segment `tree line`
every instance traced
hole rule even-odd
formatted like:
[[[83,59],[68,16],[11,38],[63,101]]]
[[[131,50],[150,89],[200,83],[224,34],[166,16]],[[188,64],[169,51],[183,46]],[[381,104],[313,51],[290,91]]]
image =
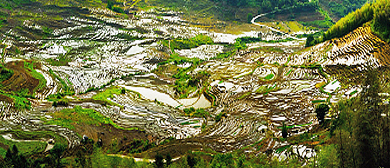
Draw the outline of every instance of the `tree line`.
[[[319,155],[319,161],[318,163],[320,167],[340,167],[344,168],[351,167],[359,167],[363,168],[378,167],[390,167],[390,128],[389,105],[384,103],[379,93],[384,91],[381,85],[380,79],[382,74],[377,70],[371,70],[365,74],[365,82],[363,82],[363,89],[358,97],[341,101],[335,106],[335,111],[339,111],[338,116],[331,121],[330,128],[330,136],[332,136],[335,144],[322,149]],[[325,153],[333,153],[333,155],[328,155]],[[334,153],[336,150],[336,156]]]
[[[221,3],[224,5],[240,7],[252,7],[259,8],[260,11],[265,12],[274,11],[272,10],[283,8],[294,6],[305,3],[309,3],[309,0],[210,0],[217,3]]]
[[[390,14],[390,0],[377,0],[371,3],[366,3],[365,5],[341,19],[321,36],[317,38],[308,38],[307,46],[311,46],[331,39],[341,37],[347,34],[366,23],[369,22],[374,33],[380,37],[383,40],[390,42],[390,28],[389,30],[390,24],[389,20]]]

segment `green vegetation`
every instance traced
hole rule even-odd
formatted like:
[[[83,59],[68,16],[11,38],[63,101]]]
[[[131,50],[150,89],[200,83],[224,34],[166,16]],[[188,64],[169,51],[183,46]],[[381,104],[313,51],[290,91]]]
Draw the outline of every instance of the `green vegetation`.
[[[238,96],[238,100],[240,100],[245,98],[251,94],[251,92],[249,92],[242,94],[239,98]]]
[[[0,144],[7,146],[10,148],[14,145],[16,145],[16,146],[23,155],[29,155],[41,152],[46,148],[47,143],[41,139],[49,140],[47,139],[54,139],[56,143],[67,145],[67,140],[63,137],[54,132],[48,131],[21,131],[23,130],[13,129],[15,130],[7,131],[2,131],[1,133],[2,135],[7,134],[12,134],[12,138],[16,139],[17,140],[34,140],[30,142],[26,141],[27,142],[16,142],[12,140],[8,140],[0,136]],[[2,148],[0,148],[0,155],[5,158],[6,150],[7,149]]]
[[[121,88],[117,87],[112,87],[108,88],[103,91],[98,93],[91,98],[94,100],[99,100],[105,102],[110,105],[121,107],[120,105],[109,100],[107,99],[110,98],[114,98],[114,94],[119,95],[122,93]]]
[[[176,49],[188,49],[195,48],[201,45],[209,44],[213,44],[214,43],[212,39],[208,36],[201,34],[199,34],[194,37],[189,39],[180,39],[166,40],[162,40],[162,44],[172,50],[172,52]]]
[[[274,76],[274,74],[269,74],[263,79],[267,80],[271,80]]]
[[[11,10],[16,7],[32,2],[29,0],[1,0],[0,3],[0,8]]]
[[[5,139],[3,136],[0,136],[0,144],[2,144],[8,146],[10,149],[14,144],[19,149],[21,153],[25,155],[29,155],[40,152],[44,151],[44,150],[46,147],[47,143],[42,141],[37,140],[39,141],[23,142],[17,142],[10,140]],[[1,152],[0,155],[4,158],[6,153]],[[3,151],[5,150],[0,150]]]
[[[312,103],[314,104],[319,103],[326,102],[326,100],[313,100]]]
[[[1,82],[10,78],[14,73],[13,71],[6,68],[1,64],[0,65],[1,70],[0,73],[0,82]]]
[[[170,63],[175,63],[173,64],[177,65],[185,63],[190,63],[194,66],[199,65],[201,62],[202,61],[198,58],[194,58],[182,57],[180,56],[176,53],[172,54],[171,55],[168,59],[169,60],[164,61],[159,63],[159,65],[162,65]]]
[[[271,52],[283,53],[284,52],[281,48],[273,47],[257,47],[259,48],[254,48],[250,50],[258,50],[263,51],[268,53]]]
[[[14,104],[14,108],[17,110],[21,110],[28,109],[28,111],[31,107],[31,102],[27,99],[24,97],[20,97],[14,93],[10,94],[12,93],[3,92],[5,91],[0,90],[0,95],[3,95],[12,99]]]
[[[251,23],[252,17],[253,19],[253,14],[252,13],[248,13],[247,16],[247,23]]]
[[[64,66],[69,65],[67,64],[73,60],[67,56],[69,55],[59,55],[58,57],[54,59],[52,58],[47,59],[46,62],[48,62],[50,65],[55,66]]]
[[[33,94],[38,90],[42,89],[46,87],[46,80],[43,75],[37,72],[34,68],[35,68],[34,63],[35,62],[31,62],[31,63],[25,61],[24,63],[24,67],[31,73],[32,77],[39,80],[39,83],[37,87],[35,87],[32,93]]]
[[[145,167],[145,164],[147,163],[136,163],[133,158],[122,157],[113,155],[108,155],[104,153],[105,152],[100,149],[95,149],[94,153],[90,157],[91,164],[90,167],[108,168],[117,167],[130,167],[134,168],[141,167]],[[85,166],[88,167],[90,166]]]
[[[306,8],[314,9],[318,6],[318,2],[315,0],[310,1],[308,0],[281,0],[277,1],[269,0],[256,1],[252,0],[201,0],[194,2],[183,1],[173,0],[149,0],[139,6],[144,7],[151,6],[160,6],[178,10],[185,11],[185,16],[190,18],[199,19],[199,17],[209,19],[209,18],[227,21],[239,21],[243,23],[249,22],[250,13],[254,15],[263,13],[267,13],[273,11],[282,11],[282,9],[286,9],[304,11],[308,9]]]
[[[175,84],[175,88],[176,92],[180,94],[179,98],[187,98],[189,94],[197,90],[198,88],[198,84],[203,84],[210,75],[208,72],[204,71],[198,72],[198,73],[194,75],[190,75],[187,73],[191,71],[194,69],[193,65],[192,67],[181,69],[175,74],[174,73],[173,77],[176,78]]]
[[[286,145],[286,146],[281,147],[276,150],[275,152],[277,153],[281,153],[282,152],[290,147],[290,145]]]
[[[251,37],[240,37],[242,38],[238,38],[235,40],[246,44],[249,43],[261,42],[270,43],[276,43],[285,42],[292,41],[295,39],[289,38],[288,38],[280,40],[262,40],[261,38]]]
[[[284,122],[283,121],[282,130],[282,136],[283,138],[287,138],[288,134],[288,129]]]
[[[225,59],[230,57],[236,54],[237,48],[236,48],[232,45],[226,45],[223,47],[227,48],[228,51],[227,52],[219,53],[218,53],[216,57],[210,59]]]
[[[336,145],[332,144],[331,145],[327,145],[318,147],[319,150],[317,151],[321,151],[318,154],[318,166],[321,167],[340,167],[338,160],[339,159],[337,154],[337,149]]]
[[[388,42],[389,44],[390,40],[390,31],[389,26],[390,28],[390,23],[388,18],[390,17],[390,1],[388,0],[377,0],[375,4],[374,2],[373,8],[374,8],[373,14],[374,13],[372,25],[372,29],[374,32],[376,34],[382,39]]]
[[[374,70],[364,74],[363,90],[358,97],[341,101],[337,105],[334,109],[340,113],[336,117],[331,120],[329,135],[334,141],[335,145],[331,145],[327,147],[323,147],[319,155],[319,165],[326,167],[331,167],[331,165],[338,165],[341,167],[388,167],[390,163],[387,158],[389,157],[388,149],[390,149],[390,139],[389,126],[388,105],[382,103],[381,97],[379,97],[378,93],[383,91],[379,78],[383,75],[379,75],[380,72]],[[327,110],[328,108],[324,106],[323,111]],[[323,126],[328,124],[325,124],[330,122],[323,122]],[[334,157],[334,153],[337,153],[337,157]]]
[[[284,126],[288,129],[291,129],[297,127],[302,127],[307,126],[312,124],[312,122],[310,122],[310,123],[298,125],[294,125],[286,126],[286,125]],[[276,127],[279,129],[283,129],[283,125],[282,127]]]
[[[67,83],[55,73],[54,72],[52,69],[49,69],[49,73],[61,83],[63,90],[63,92],[59,93],[56,95],[51,95],[48,97],[49,99],[52,98],[56,98],[61,97],[67,95],[73,95],[74,93],[74,92],[73,88],[69,87]]]
[[[132,36],[126,33],[120,33],[115,36],[122,39],[125,39],[129,41],[131,41],[143,39],[143,38]]]
[[[83,167],[90,168],[88,167],[107,168],[117,167],[124,168],[137,168],[154,167],[153,163],[141,162],[135,162],[134,158],[130,156],[123,155],[119,154],[106,154],[105,148],[101,148],[96,144],[92,141],[88,141],[88,142],[81,146],[85,149],[81,150],[78,150],[76,156],[68,156],[61,158],[60,162],[59,167]],[[50,166],[50,163],[46,163],[41,161],[39,165],[43,166],[46,165]],[[38,158],[35,162],[39,161]]]
[[[354,91],[350,93],[350,97],[351,96],[355,94],[358,93],[358,90],[354,90]]]
[[[197,117],[208,119],[206,118],[210,116],[209,112],[206,111],[202,108],[196,109],[193,107],[189,107],[191,108],[187,108],[183,109],[184,112],[186,116]]]
[[[204,82],[206,81],[201,79],[206,79],[211,75],[205,71],[199,72],[196,74],[190,75],[189,73],[194,70],[196,66],[204,62],[198,58],[192,58],[182,57],[173,51],[176,49],[187,49],[197,47],[201,45],[208,44],[213,44],[212,39],[205,35],[199,34],[193,38],[187,39],[182,39],[164,40],[160,41],[165,47],[169,48],[172,52],[169,58],[165,61],[159,63],[158,66],[166,65],[170,63],[177,65],[186,63],[190,63],[192,65],[187,68],[177,68],[176,71],[177,71],[172,77],[176,79],[175,82],[175,90],[178,94],[180,98],[187,98],[189,94],[197,90],[199,85],[201,81]]]
[[[75,129],[75,125],[83,124],[92,125],[96,125],[98,126],[104,124],[109,124],[119,129],[124,129],[113,122],[110,118],[106,117],[92,109],[85,109],[79,106],[76,106],[72,109],[65,109],[61,111],[50,114],[53,116],[53,119],[45,121],[45,124],[52,125],[58,125],[67,128],[71,129]],[[135,128],[130,128],[125,130],[129,130],[138,129],[134,127]]]
[[[328,40],[346,35],[357,28],[368,22],[373,21],[370,23],[374,33],[376,34],[384,40],[390,43],[390,31],[388,28],[390,25],[387,18],[389,18],[390,14],[389,0],[378,0],[372,3],[367,3],[359,9],[355,11],[348,14],[348,15],[341,19],[321,36],[318,38],[312,38],[308,39],[307,46],[314,45],[322,42]]]
[[[303,22],[301,23],[305,26],[314,26],[320,28],[329,28],[333,25],[335,24],[332,21],[328,20],[314,20],[316,21]]]
[[[268,94],[269,92],[276,91],[278,89],[276,83],[274,86],[270,86],[264,85],[260,86],[256,91],[257,93]]]
[[[345,16],[350,13],[356,10],[362,6],[368,1],[366,0],[341,0],[341,4],[340,2],[333,1],[329,1],[327,5],[328,5],[330,12],[334,15],[340,18]]]
[[[235,152],[223,154],[220,153],[212,154],[204,152],[189,152],[183,157],[169,166],[170,168],[183,167],[200,167],[204,168],[225,167],[237,168],[246,167],[260,167],[264,168],[279,167],[302,167],[297,158],[293,158],[280,161],[277,159],[268,159],[266,154],[261,153],[256,156],[249,157],[243,154]],[[309,167],[309,165],[305,165],[304,167]],[[284,147],[288,148],[289,146]]]
[[[12,134],[13,138],[18,139],[22,139],[26,140],[31,139],[39,139],[37,140],[44,139],[53,139],[57,142],[55,143],[60,143],[66,145],[67,145],[67,141],[66,138],[63,137],[54,132],[50,131],[24,131],[17,129],[12,129],[14,130],[4,131],[0,133],[7,133]]]
[[[107,5],[106,7],[111,10],[118,13],[124,13],[124,11],[121,7],[115,6],[114,5],[116,4],[116,0],[107,0]]]
[[[6,152],[4,160],[2,164],[0,164],[1,167],[19,167],[17,166],[23,167],[27,167],[28,164],[27,163],[26,157],[22,154],[20,152],[17,146],[15,145],[14,144],[11,148],[10,146]]]
[[[365,23],[373,19],[373,9],[371,4],[367,3],[367,4],[363,6],[359,9],[349,14],[343,18],[341,19],[324,34],[324,40],[329,40],[336,37],[340,37],[345,35],[349,33],[360,26],[362,26],[364,22]]]
[[[221,117],[226,117],[227,115],[227,113],[225,112],[221,112],[215,117],[215,121],[218,122],[223,118]]]

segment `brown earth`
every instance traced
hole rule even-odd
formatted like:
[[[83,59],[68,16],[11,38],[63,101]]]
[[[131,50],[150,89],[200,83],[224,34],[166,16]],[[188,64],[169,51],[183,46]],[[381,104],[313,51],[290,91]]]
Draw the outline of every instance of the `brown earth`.
[[[103,147],[110,147],[115,140],[118,146],[116,147],[120,149],[128,143],[132,143],[133,139],[145,140],[147,139],[147,135],[145,132],[137,130],[124,130],[118,129],[108,124],[103,124],[99,126],[97,125],[90,125],[82,123],[80,124],[74,124],[75,130],[80,136],[86,135],[89,138],[94,140],[96,143],[99,139],[102,139],[103,145]]]
[[[31,73],[27,71],[24,67],[24,61],[13,61],[15,62],[10,62],[5,65],[5,67],[13,71],[14,73],[10,78],[2,82],[2,90],[16,92],[26,88],[27,89],[29,90],[29,94],[33,94],[34,88],[36,88],[39,84],[39,80],[32,77]],[[0,96],[0,100],[2,100],[1,98]]]
[[[0,94],[0,101],[3,101],[8,103],[12,103],[14,101],[12,99],[6,96]]]
[[[190,144],[186,143],[185,140],[173,140],[173,141],[165,145],[160,145],[158,146],[141,153],[135,154],[133,154],[134,157],[143,158],[147,157],[150,158],[154,158],[157,153],[158,153],[164,156],[168,154],[169,153],[173,158],[178,157],[185,155],[189,151],[200,150],[203,148],[202,147],[198,145]]]

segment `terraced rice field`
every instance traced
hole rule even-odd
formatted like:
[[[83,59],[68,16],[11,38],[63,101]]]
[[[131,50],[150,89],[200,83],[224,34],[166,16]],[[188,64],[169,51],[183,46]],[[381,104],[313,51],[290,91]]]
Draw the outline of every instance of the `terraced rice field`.
[[[300,135],[312,129],[318,122],[315,112],[315,106],[320,103],[337,103],[340,97],[350,97],[361,91],[359,75],[370,67],[381,67],[389,64],[389,46],[374,35],[368,27],[361,27],[345,37],[329,41],[310,48],[304,48],[305,39],[298,39],[288,42],[277,42],[273,43],[261,42],[247,44],[248,48],[235,52],[232,56],[222,59],[215,58],[218,54],[226,52],[225,45],[234,43],[236,38],[246,36],[257,37],[260,33],[266,40],[280,40],[287,36],[267,30],[236,35],[211,32],[190,26],[188,22],[180,18],[180,13],[174,13],[164,17],[167,11],[160,10],[137,13],[137,17],[130,19],[122,19],[108,10],[91,8],[79,15],[65,17],[52,32],[52,37],[38,40],[27,35],[32,32],[43,28],[32,20],[25,21],[23,27],[24,31],[10,30],[12,37],[25,40],[19,41],[15,38],[7,38],[6,44],[19,47],[23,54],[8,55],[6,67],[15,71],[14,76],[2,83],[3,90],[19,90],[8,85],[20,78],[28,80],[20,82],[22,88],[34,88],[41,83],[36,79],[29,80],[30,75],[14,65],[24,63],[11,57],[22,59],[32,59],[40,64],[35,70],[45,78],[45,84],[30,98],[32,109],[24,111],[16,111],[12,109],[12,100],[1,102],[1,128],[8,131],[17,128],[35,131],[47,130],[56,132],[67,139],[69,147],[77,146],[80,142],[81,138],[76,131],[56,125],[47,125],[44,121],[52,119],[50,114],[77,106],[94,110],[113,121],[118,127],[129,130],[136,129],[152,138],[157,144],[171,137],[178,139],[177,143],[164,145],[165,150],[176,148],[178,144],[199,147],[206,146],[218,151],[227,152],[243,148],[261,141],[264,145],[261,150],[247,149],[247,151],[256,153],[274,149],[274,155],[278,157],[289,157],[284,149],[293,148],[292,152],[308,159],[316,154],[310,147],[272,140],[271,136],[280,138],[283,122],[289,129],[289,136]],[[191,62],[180,63],[170,62],[165,66],[179,69],[192,68],[186,75],[193,77],[200,73],[210,74],[198,81],[185,99],[180,99],[175,81],[180,80],[172,76],[176,71],[163,71],[158,74],[154,73],[162,66],[160,63],[168,60],[173,51],[183,58],[196,58],[201,60],[197,63]],[[214,44],[201,45],[194,48],[170,50],[162,41],[178,38],[186,39],[194,37],[200,33],[213,38]],[[104,95],[104,101],[95,97],[114,87],[124,92]],[[192,107],[201,111],[206,115],[185,114],[185,111]],[[53,107],[50,98],[59,102],[66,99],[68,105]],[[66,95],[57,100],[57,94],[64,94],[71,91],[75,93]],[[50,59],[58,62],[53,64]]]

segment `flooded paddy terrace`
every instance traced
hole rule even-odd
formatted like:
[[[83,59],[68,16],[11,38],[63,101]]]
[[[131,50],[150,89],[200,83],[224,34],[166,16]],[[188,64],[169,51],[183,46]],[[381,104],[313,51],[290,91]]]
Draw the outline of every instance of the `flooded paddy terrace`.
[[[27,111],[13,111],[5,104],[0,104],[2,123],[2,128],[10,130],[16,128],[27,130],[48,130],[56,132],[68,139],[70,148],[77,145],[81,138],[74,131],[55,125],[46,125],[42,120],[51,120],[51,113],[76,106],[92,109],[109,118],[120,127],[128,129],[136,128],[153,137],[157,144],[171,137],[178,139],[177,144],[209,147],[217,151],[226,152],[237,150],[264,140],[266,145],[261,150],[246,149],[250,152],[260,152],[290,145],[286,142],[275,141],[269,136],[280,137],[283,123],[289,127],[289,136],[301,134],[312,129],[318,122],[314,112],[316,104],[324,102],[336,102],[343,97],[348,97],[361,90],[358,83],[348,83],[338,74],[345,69],[337,65],[357,66],[346,72],[362,71],[368,65],[380,65],[387,62],[381,55],[367,55],[368,59],[360,59],[360,56],[372,52],[375,41],[368,42],[363,53],[355,54],[351,52],[357,45],[372,38],[368,37],[326,42],[313,47],[304,49],[305,39],[299,39],[286,42],[259,42],[247,44],[247,49],[240,50],[230,57],[221,59],[214,59],[219,54],[225,52],[228,44],[234,43],[236,38],[247,36],[258,37],[260,30],[236,35],[217,33],[190,26],[188,22],[181,19],[179,13],[167,16],[162,15],[167,11],[155,10],[137,13],[137,17],[130,19],[122,19],[109,11],[101,9],[89,9],[88,14],[63,18],[61,26],[53,30],[53,36],[47,39],[33,40],[19,32],[10,30],[10,34],[27,40],[19,41],[11,38],[5,43],[17,46],[24,53],[14,57],[40,61],[42,65],[37,71],[46,79],[46,86],[36,94],[36,99],[32,99],[32,109]],[[176,88],[176,80],[168,70],[156,73],[162,62],[168,60],[173,51],[181,57],[200,59],[200,63],[187,62],[179,64],[171,62],[165,65],[178,68],[193,68],[185,74],[193,77],[202,72],[210,75],[198,82],[185,98],[181,97]],[[193,48],[171,50],[162,44],[162,40],[171,40],[177,38],[192,38],[202,33],[210,37],[215,43],[202,45]],[[70,88],[74,91],[75,95],[67,97],[69,103],[67,107],[52,107],[50,101],[44,100],[52,95],[63,92]],[[95,96],[113,88],[124,88],[124,93],[111,95],[103,101],[94,99]],[[191,108],[205,110],[209,115],[201,117],[186,115],[184,111]],[[295,145],[293,148],[309,157],[313,156],[310,148]],[[264,39],[280,39],[282,35],[274,34],[268,30],[262,30]],[[27,21],[23,24],[27,31],[41,28],[38,23]]]

